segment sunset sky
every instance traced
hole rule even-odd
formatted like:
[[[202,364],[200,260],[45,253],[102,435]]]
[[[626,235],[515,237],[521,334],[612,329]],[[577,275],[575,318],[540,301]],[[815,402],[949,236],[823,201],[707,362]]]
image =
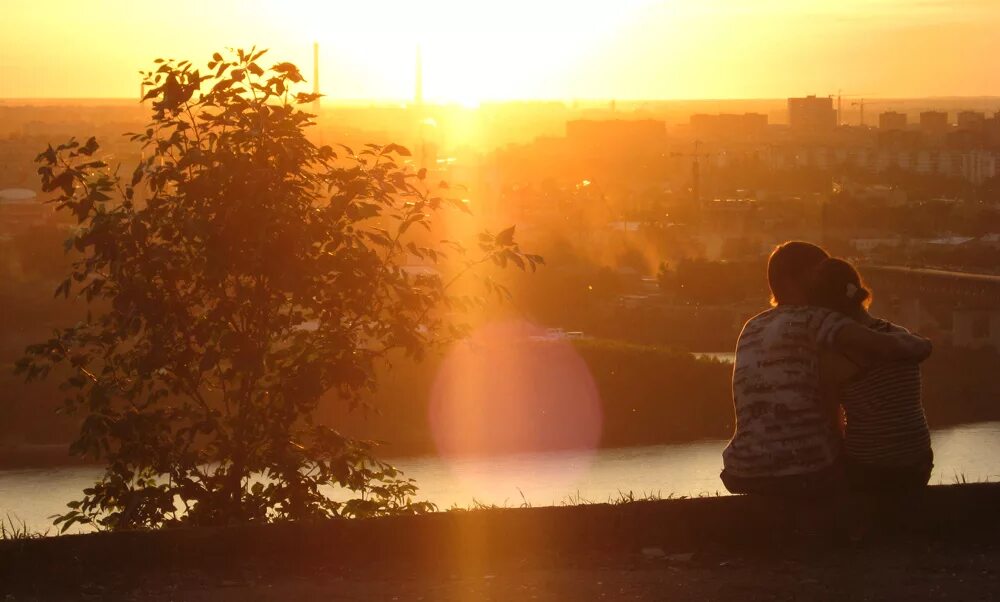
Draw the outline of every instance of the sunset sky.
[[[838,91],[874,97],[945,95],[1000,95],[1000,72],[991,65],[1000,52],[1000,0],[511,0],[484,2],[469,0],[396,0],[343,2],[339,0],[179,0],[153,3],[130,0],[47,0],[43,6],[35,0],[0,0],[0,97],[128,97],[138,94],[138,71],[160,55],[205,62],[215,49],[254,45],[272,48],[272,59],[293,60],[311,74],[311,43],[315,38],[322,46],[322,90],[334,99],[404,100],[412,97],[415,47],[423,47],[425,95],[429,100],[469,102],[518,98],[583,99],[760,98],[812,93],[824,95]]]

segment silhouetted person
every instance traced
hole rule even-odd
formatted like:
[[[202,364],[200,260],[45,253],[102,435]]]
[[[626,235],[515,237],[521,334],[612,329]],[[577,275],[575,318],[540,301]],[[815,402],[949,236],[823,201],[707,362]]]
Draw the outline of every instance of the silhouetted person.
[[[844,432],[845,469],[851,489],[867,491],[898,491],[924,487],[929,480],[933,463],[930,434],[921,400],[920,366],[917,361],[896,361],[870,367],[862,359],[839,353],[831,352],[823,355],[821,366],[822,380],[830,390],[834,409],[838,402],[843,408],[846,421]],[[906,329],[887,321],[874,318],[866,311],[872,297],[855,268],[844,260],[831,258],[820,264],[810,295],[810,303],[840,312],[873,331],[887,333],[908,333]]]
[[[814,494],[835,490],[844,485],[841,458],[842,444],[835,415],[823,399],[820,383],[820,350],[830,348],[872,364],[890,360],[920,361],[930,354],[930,342],[909,334],[883,334],[867,328],[837,311],[808,305],[808,292],[818,266],[830,256],[818,246],[797,240],[778,246],[768,260],[767,275],[774,307],[750,319],[744,327],[737,344],[733,383],[736,429],[733,437],[723,453],[724,469],[720,477],[731,492],[788,495]]]

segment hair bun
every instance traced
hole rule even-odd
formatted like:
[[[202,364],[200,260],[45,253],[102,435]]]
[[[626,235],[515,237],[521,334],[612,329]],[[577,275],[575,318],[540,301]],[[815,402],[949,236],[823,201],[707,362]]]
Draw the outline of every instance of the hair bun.
[[[870,295],[869,291],[852,282],[848,282],[845,291],[847,299],[857,302],[864,302]]]

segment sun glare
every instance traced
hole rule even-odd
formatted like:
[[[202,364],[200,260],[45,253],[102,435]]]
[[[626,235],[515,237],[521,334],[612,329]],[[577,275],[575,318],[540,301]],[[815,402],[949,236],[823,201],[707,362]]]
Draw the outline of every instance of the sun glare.
[[[423,97],[429,102],[475,105],[483,101],[521,99],[576,100],[598,99],[769,98],[812,92],[829,93],[838,89],[869,90],[884,96],[993,93],[998,77],[967,58],[969,51],[985,57],[996,53],[995,32],[1000,16],[993,2],[946,3],[903,0],[762,0],[752,3],[741,0],[548,0],[493,2],[446,0],[347,2],[320,0],[178,0],[176,10],[153,10],[129,0],[102,0],[99,11],[73,0],[49,0],[48,11],[33,10],[30,2],[6,2],[0,25],[0,56],[5,59],[0,97],[131,97],[138,87],[136,72],[163,55],[204,60],[221,47],[270,47],[273,57],[311,67],[313,41],[321,43],[321,89],[331,100],[406,103],[414,98],[417,46],[423,48]],[[73,53],[56,51],[82,27],[88,40]],[[46,13],[60,14],[62,22],[46,21]],[[936,77],[925,75],[934,66]]]
[[[351,96],[351,88],[368,89],[367,97],[413,98],[416,69],[416,48],[421,47],[424,98],[431,102],[451,102],[473,107],[485,100],[564,97],[567,81],[585,74],[595,48],[614,36],[643,3],[635,0],[613,3],[530,2],[518,0],[501,4],[444,0],[347,5],[333,4],[319,0],[298,0],[266,3],[266,18],[284,22],[284,26],[320,43],[323,59],[332,63],[322,68],[321,77],[331,94]]]

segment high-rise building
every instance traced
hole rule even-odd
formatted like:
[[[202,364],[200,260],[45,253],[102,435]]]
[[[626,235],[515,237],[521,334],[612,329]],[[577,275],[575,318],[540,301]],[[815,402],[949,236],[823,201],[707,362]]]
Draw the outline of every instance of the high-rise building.
[[[957,125],[959,129],[972,130],[980,129],[984,124],[986,117],[985,113],[976,111],[967,110],[965,111],[960,111],[957,115]]]
[[[793,131],[803,133],[813,133],[829,131],[835,128],[837,124],[837,115],[833,105],[833,99],[829,97],[818,97],[814,95],[801,98],[788,98],[789,125]]]
[[[893,111],[887,111],[889,112],[884,112],[879,115],[879,129],[883,131],[904,130],[907,128],[907,114]]]
[[[938,111],[926,111],[920,113],[920,129],[925,133],[933,135],[940,135],[946,132],[949,128],[948,115],[946,112]]]

